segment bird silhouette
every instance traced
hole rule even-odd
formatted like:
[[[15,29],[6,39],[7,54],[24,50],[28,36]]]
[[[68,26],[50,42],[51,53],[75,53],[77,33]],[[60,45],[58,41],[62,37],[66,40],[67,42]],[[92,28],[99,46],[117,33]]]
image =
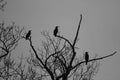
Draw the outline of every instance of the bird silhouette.
[[[60,26],[56,26],[54,30],[53,36],[54,35],[56,38],[58,31],[58,27]]]
[[[89,56],[88,52],[85,52],[85,56],[86,66],[89,60]]]
[[[30,35],[31,37],[31,30],[29,30],[28,33],[27,33],[25,38],[27,39],[25,40],[29,39]]]

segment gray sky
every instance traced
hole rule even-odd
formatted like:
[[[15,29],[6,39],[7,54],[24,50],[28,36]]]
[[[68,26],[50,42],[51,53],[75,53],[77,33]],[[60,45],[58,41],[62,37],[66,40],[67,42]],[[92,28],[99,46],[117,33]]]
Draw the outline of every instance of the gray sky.
[[[0,20],[5,20],[9,22],[14,21],[15,21],[17,25],[24,26],[28,29],[32,29],[33,36],[33,40],[37,43],[40,39],[40,32],[44,30],[48,30],[52,35],[52,32],[55,26],[58,25],[60,26],[61,35],[63,35],[67,37],[71,40],[73,40],[73,37],[77,28],[80,17],[79,15],[82,14],[83,16],[79,38],[80,39],[78,44],[77,45],[82,51],[85,50],[89,51],[92,54],[96,53],[100,56],[104,56],[105,55],[110,54],[115,51],[119,51],[117,52],[119,53],[109,58],[105,59],[101,61],[102,64],[98,73],[95,78],[97,79],[95,80],[119,80],[120,78],[120,68],[119,70],[120,64],[120,52],[120,30],[120,4],[120,0],[8,0],[8,4],[6,5],[5,12],[0,12]]]

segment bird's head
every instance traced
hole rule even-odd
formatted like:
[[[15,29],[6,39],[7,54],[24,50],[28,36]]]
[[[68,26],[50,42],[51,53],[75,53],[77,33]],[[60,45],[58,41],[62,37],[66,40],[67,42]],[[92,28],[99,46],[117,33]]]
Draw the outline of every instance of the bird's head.
[[[88,54],[88,51],[86,51],[85,54]]]
[[[61,26],[56,26],[58,28]]]

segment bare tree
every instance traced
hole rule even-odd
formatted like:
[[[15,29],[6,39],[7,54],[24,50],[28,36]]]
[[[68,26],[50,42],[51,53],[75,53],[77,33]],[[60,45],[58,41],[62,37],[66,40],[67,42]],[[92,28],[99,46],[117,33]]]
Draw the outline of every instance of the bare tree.
[[[81,17],[79,23],[75,37],[73,41],[73,43],[72,43],[66,38],[62,36],[59,35],[61,34],[57,34],[56,33],[55,38],[51,38],[49,34],[50,33],[45,32],[41,33],[45,36],[46,40],[47,41],[42,41],[43,45],[42,44],[43,48],[44,49],[39,49],[39,52],[35,49],[32,43],[32,36],[28,36],[30,37],[27,39],[30,43],[30,46],[33,51],[33,53],[34,53],[37,60],[39,61],[40,65],[39,65],[41,68],[46,74],[46,75],[50,75],[48,76],[53,80],[67,80],[72,76],[73,76],[72,80],[91,80],[94,75],[97,71],[98,69],[99,63],[98,61],[108,57],[112,56],[117,53],[116,51],[109,55],[101,57],[96,57],[92,59],[90,59],[87,61],[88,63],[87,65],[83,65],[87,62],[83,59],[85,58],[78,59],[80,58],[77,58],[76,54],[77,54],[76,50],[76,46],[75,46],[78,40],[78,36],[82,19],[82,15],[79,16]],[[84,70],[84,66],[86,66],[86,70]],[[77,74],[79,74],[80,73],[79,77]],[[76,61],[77,59],[77,63]]]
[[[1,54],[0,55],[0,59],[7,56],[10,52],[14,50],[18,44],[18,42],[21,38],[21,34],[24,29],[25,28],[20,29],[20,27],[15,25],[14,21],[12,24],[13,25],[5,26],[4,20],[1,24],[0,22],[0,48]]]
[[[14,67],[14,60],[11,59],[11,54],[14,49],[15,51],[16,46],[17,48],[18,42],[21,38],[21,34],[24,28],[20,29],[19,26],[15,25],[14,21],[12,24],[13,25],[5,25],[5,24],[4,20],[1,24],[0,22],[0,70],[1,68],[0,73],[1,73],[0,76],[1,77],[7,80],[9,80],[7,79],[11,76],[10,73],[10,69],[13,65]]]
[[[6,25],[4,21],[0,23],[0,80],[41,80],[41,77],[37,76],[39,77],[36,77],[36,72],[33,68],[35,67],[31,66],[32,65],[28,63],[29,65],[27,69],[29,70],[26,73],[25,71],[25,67],[28,65],[24,64],[23,63],[23,55],[20,59],[20,62],[19,63],[15,63],[15,62],[14,58],[13,60],[11,54],[14,49],[15,51],[16,46],[17,48],[18,42],[19,40],[23,38],[22,33],[24,29],[24,28],[25,27],[21,28],[14,23],[16,22],[14,22],[10,25]],[[4,0],[0,0],[0,10],[3,11],[4,11],[4,9],[7,3],[8,2]]]

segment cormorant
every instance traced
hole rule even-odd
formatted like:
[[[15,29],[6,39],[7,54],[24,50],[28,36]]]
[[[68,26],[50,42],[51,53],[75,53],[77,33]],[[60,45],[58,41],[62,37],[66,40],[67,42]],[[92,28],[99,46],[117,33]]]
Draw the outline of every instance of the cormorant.
[[[88,52],[85,52],[85,56],[86,66],[89,60],[89,56]]]
[[[25,39],[26,37],[26,41],[30,36],[31,34],[31,30],[29,30],[28,33],[27,32]]]
[[[54,35],[56,38],[58,31],[58,27],[60,26],[56,26],[54,30],[53,36]]]

